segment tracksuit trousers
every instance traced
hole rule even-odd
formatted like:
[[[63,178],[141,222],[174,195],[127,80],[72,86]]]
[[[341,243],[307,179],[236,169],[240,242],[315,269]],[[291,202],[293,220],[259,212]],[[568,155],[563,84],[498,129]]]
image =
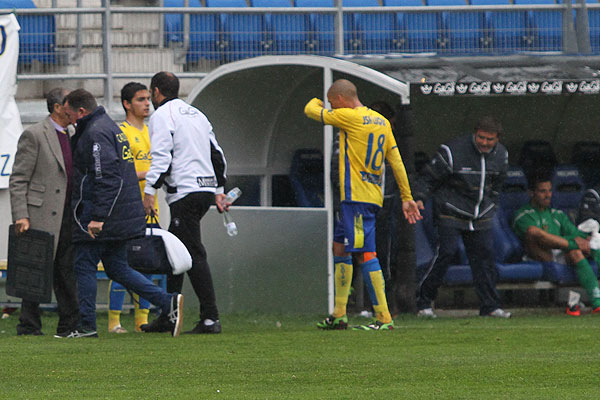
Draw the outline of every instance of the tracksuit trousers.
[[[201,240],[200,221],[214,202],[215,194],[210,192],[194,192],[175,202],[170,204],[171,222],[168,230],[180,239],[188,250],[192,258],[192,268],[187,271],[190,281],[200,303],[200,320],[211,319],[217,321],[219,317],[211,273],[207,259],[207,254]],[[167,279],[167,291],[172,292],[181,292],[183,286],[184,274],[176,275],[168,274]]]
[[[436,297],[439,287],[443,284],[443,279],[451,262],[453,262],[457,253],[459,244],[459,238],[462,237],[472,273],[474,287],[480,303],[480,315],[486,315],[500,307],[499,295],[496,289],[496,283],[498,275],[495,263],[493,234],[491,229],[471,231],[440,225],[438,229],[438,239],[439,247],[437,256],[432,260],[432,264],[425,275],[418,284],[417,291],[417,309],[429,308]]]

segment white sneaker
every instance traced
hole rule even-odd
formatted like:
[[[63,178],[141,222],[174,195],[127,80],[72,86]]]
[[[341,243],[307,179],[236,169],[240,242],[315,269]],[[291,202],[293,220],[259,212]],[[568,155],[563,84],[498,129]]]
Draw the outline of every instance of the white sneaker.
[[[511,318],[511,315],[513,315],[509,312],[507,312],[500,308],[497,309],[488,314],[489,316],[497,318],[507,318],[505,319]]]
[[[172,337],[178,337],[180,333],[182,324],[183,310],[183,294],[174,294],[171,298],[170,311],[168,315],[169,321],[173,325],[172,332]]]
[[[418,310],[417,317],[424,318],[429,318],[433,319],[437,318],[437,316],[434,312],[432,308],[428,308],[424,309]]]
[[[128,333],[128,331],[120,325],[116,325],[112,330],[111,328],[110,333],[114,333],[121,334]]]

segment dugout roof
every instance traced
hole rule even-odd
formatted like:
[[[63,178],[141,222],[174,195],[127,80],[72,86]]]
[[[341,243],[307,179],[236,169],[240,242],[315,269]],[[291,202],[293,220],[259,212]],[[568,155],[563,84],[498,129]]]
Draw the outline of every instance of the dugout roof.
[[[600,57],[522,54],[503,57],[441,57],[437,56],[395,57],[357,57],[342,59],[313,56],[272,56],[255,58],[225,65],[215,70],[199,83],[188,99],[207,114],[231,161],[231,174],[269,169],[285,174],[294,149],[304,147],[323,148],[323,138],[315,124],[305,118],[302,111],[307,100],[314,96],[324,98],[324,70],[332,70],[331,80],[344,77],[357,83],[360,98],[365,105],[382,99],[393,105],[410,103],[414,114],[414,149],[431,154],[440,143],[471,129],[480,116],[493,113],[503,121],[506,134],[502,140],[509,150],[511,163],[515,163],[523,141],[530,139],[542,139],[552,142],[560,162],[570,162],[570,149],[576,141],[599,140],[600,112]]]

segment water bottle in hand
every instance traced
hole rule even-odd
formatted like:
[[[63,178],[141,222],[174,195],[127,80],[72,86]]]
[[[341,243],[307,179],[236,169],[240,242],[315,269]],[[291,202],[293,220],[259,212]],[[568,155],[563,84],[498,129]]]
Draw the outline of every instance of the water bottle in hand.
[[[226,202],[231,203],[235,202],[240,196],[241,196],[242,192],[238,187],[236,187],[232,189],[226,194],[226,199],[225,197]]]
[[[237,227],[235,223],[232,219],[228,211],[223,212],[223,219],[227,232],[228,236],[236,236],[238,233]],[[237,186],[229,191],[226,195],[225,201],[228,203],[232,203],[236,201],[241,195],[241,191]]]
[[[223,219],[224,225],[226,228],[227,234],[230,236],[236,236],[238,233],[237,227],[235,223],[232,219],[229,213],[230,212],[224,212],[223,215]]]

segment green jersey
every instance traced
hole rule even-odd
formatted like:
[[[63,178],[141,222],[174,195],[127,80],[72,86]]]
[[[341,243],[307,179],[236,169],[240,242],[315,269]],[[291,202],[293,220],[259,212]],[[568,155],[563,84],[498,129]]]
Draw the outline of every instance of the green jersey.
[[[516,212],[513,227],[514,232],[523,240],[528,227],[535,226],[549,233],[563,238],[569,240],[578,237],[588,237],[585,233],[579,231],[575,225],[571,221],[565,213],[560,210],[551,208],[541,209],[536,208],[529,203],[522,207]]]

